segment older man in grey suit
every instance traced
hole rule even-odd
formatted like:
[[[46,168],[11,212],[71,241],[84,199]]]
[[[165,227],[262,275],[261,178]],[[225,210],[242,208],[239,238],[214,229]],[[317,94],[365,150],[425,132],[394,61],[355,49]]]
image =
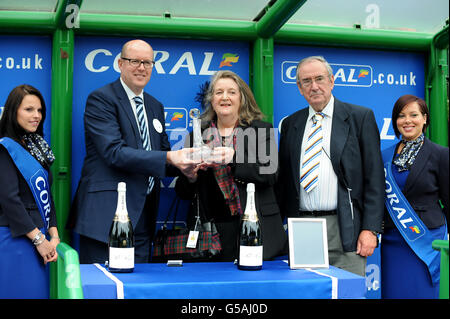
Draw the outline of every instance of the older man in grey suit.
[[[297,85],[301,93],[309,103],[309,107],[299,110],[285,119],[282,124],[279,151],[278,199],[281,211],[288,217],[301,217],[326,218],[329,256],[330,264],[365,277],[366,257],[372,255],[377,245],[377,233],[381,232],[384,209],[384,175],[380,149],[380,138],[373,111],[367,108],[339,101],[332,94],[334,79],[331,67],[323,57],[313,56],[301,60],[297,67]]]

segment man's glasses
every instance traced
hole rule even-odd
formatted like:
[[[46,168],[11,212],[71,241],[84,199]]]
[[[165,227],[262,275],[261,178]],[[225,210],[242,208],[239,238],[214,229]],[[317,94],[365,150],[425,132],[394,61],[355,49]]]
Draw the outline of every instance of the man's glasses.
[[[126,60],[130,63],[130,65],[134,67],[138,67],[142,64],[143,64],[145,69],[150,69],[154,67],[155,61],[147,60],[129,59],[130,58],[121,57],[121,59]]]
[[[321,85],[326,83],[326,81],[327,77],[322,75],[320,76],[318,76],[313,79],[314,78],[308,78],[300,80],[301,85],[306,88],[311,86],[314,81],[317,85]]]

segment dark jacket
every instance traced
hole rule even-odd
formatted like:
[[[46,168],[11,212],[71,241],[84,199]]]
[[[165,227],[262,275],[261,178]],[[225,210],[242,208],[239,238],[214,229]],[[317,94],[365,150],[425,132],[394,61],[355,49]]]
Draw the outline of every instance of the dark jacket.
[[[125,182],[127,189],[127,210],[133,226],[136,227],[144,207],[149,176],[155,176],[153,193],[158,200],[152,202],[152,211],[156,211],[159,204],[160,178],[168,176],[172,166],[166,166],[166,152],[170,150],[170,144],[165,130],[164,111],[162,104],[150,95],[144,92],[144,103],[149,125],[149,133],[152,151],[147,151],[143,149],[137,122],[127,95],[119,79],[94,91],[88,96],[84,117],[86,148],[86,154],[78,187],[73,203],[69,225],[75,224],[74,230],[81,235],[106,243],[108,239],[108,233],[117,205],[117,186],[119,182]],[[154,121],[159,121],[159,125],[155,129]]]
[[[279,209],[276,200],[273,186],[276,180],[277,160],[277,151],[271,124],[260,121],[253,121],[249,127],[242,127],[244,134],[255,132],[254,138],[245,139],[244,147],[238,147],[233,162],[229,164],[232,169],[232,174],[239,191],[240,201],[243,210],[245,210],[247,196],[246,189],[247,183],[255,183],[255,195],[256,207],[261,224],[263,241],[263,259],[268,260],[278,255],[285,254],[285,247],[287,238],[283,227]],[[178,178],[175,189],[178,196],[183,199],[193,199],[196,189],[199,190],[200,212],[209,218],[213,218],[220,234],[223,250],[221,260],[232,260],[236,258],[240,216],[232,216],[214,176],[213,171],[210,167],[207,171],[199,171],[196,183],[191,184],[184,175]],[[191,222],[194,212],[191,208],[187,219]],[[243,154],[243,162],[238,159]],[[269,156],[271,147],[270,161],[265,155]],[[260,135],[257,134],[260,128]],[[241,140],[238,135],[237,140]]]
[[[6,149],[0,145],[0,226],[5,226],[9,227],[12,237],[17,237],[25,234],[31,231],[35,228],[42,228],[44,224],[31,190],[24,178],[14,163]],[[51,203],[51,207],[49,227],[56,227],[56,218],[54,202],[50,195]],[[52,182],[52,175],[50,169],[48,172],[50,186]]]
[[[382,222],[384,210],[384,174],[380,149],[380,138],[373,111],[364,107],[342,102],[335,98],[330,146],[330,156],[333,169],[337,176],[338,182],[338,203],[337,211],[339,223],[339,228],[344,251],[355,251],[358,238],[362,230],[382,231]],[[283,120],[280,139],[279,154],[279,179],[276,187],[278,202],[282,213],[288,217],[299,217],[299,176],[301,144],[309,111],[307,107],[296,112]],[[351,203],[349,202],[349,190],[350,189]]]
[[[418,216],[428,228],[437,228],[445,224],[445,216],[448,220],[449,214],[449,148],[436,144],[426,138],[411,168],[404,188],[402,191],[408,201]],[[385,213],[385,228],[391,228],[395,227],[386,208]],[[391,158],[385,160],[393,160]],[[393,169],[396,169],[394,164]]]

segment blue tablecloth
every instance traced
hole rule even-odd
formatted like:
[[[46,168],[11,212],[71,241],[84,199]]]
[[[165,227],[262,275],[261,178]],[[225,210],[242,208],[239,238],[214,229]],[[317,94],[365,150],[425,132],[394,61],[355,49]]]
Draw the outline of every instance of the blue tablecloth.
[[[321,299],[342,298],[349,299],[364,298],[366,290],[365,285],[365,278],[331,266],[327,269],[303,269],[291,270],[286,262],[279,260],[264,262],[262,271],[240,271],[232,262],[196,263],[184,263],[182,267],[169,267],[165,264],[136,264],[133,273],[123,274],[108,272],[104,265],[92,264],[84,264],[80,265],[83,292],[86,299],[113,299],[117,298],[134,299],[280,299]]]

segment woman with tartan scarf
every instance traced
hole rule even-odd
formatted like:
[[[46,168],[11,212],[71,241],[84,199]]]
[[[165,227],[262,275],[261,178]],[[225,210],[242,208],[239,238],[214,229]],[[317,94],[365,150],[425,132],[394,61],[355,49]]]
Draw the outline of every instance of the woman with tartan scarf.
[[[46,113],[45,103],[41,93],[35,88],[29,85],[20,85],[11,91],[4,106],[3,114],[0,119],[0,142],[9,141],[9,147],[13,147],[17,152],[9,150],[6,144],[0,144],[0,298],[49,298],[49,276],[47,263],[56,261],[58,256],[56,248],[60,241],[56,225],[55,207],[50,193],[51,177],[50,166],[55,159],[51,149],[43,137],[43,125]],[[33,196],[33,192],[23,175],[20,165],[38,168],[36,174],[45,170],[47,174],[41,173],[39,185],[36,179],[37,189],[46,190],[38,195],[47,205],[39,212],[38,200]]]
[[[180,198],[191,201],[198,192],[200,215],[214,221],[221,239],[222,251],[214,260],[219,261],[234,261],[237,257],[240,218],[245,209],[247,183],[255,183],[256,207],[262,227],[263,247],[263,257],[265,261],[286,253],[287,238],[282,223],[280,212],[276,201],[273,187],[277,174],[277,151],[272,124],[262,121],[263,116],[248,85],[233,71],[218,71],[213,77],[210,84],[206,83],[197,97],[205,111],[201,114],[202,126],[202,138],[205,145],[212,149],[211,157],[194,168],[191,173],[178,178],[175,189]],[[196,206],[191,204],[188,216],[188,227],[192,227],[195,222]],[[192,132],[186,140],[185,147],[193,147]]]
[[[434,143],[423,135],[430,122],[430,113],[424,100],[416,96],[407,94],[400,97],[394,105],[392,112],[392,122],[395,134],[400,140],[397,144],[383,151],[383,160],[387,163],[392,163],[392,176],[407,201],[430,233],[433,239],[443,239],[448,240],[448,232],[446,226],[446,219],[449,213],[449,148]],[[439,297],[439,285],[433,285],[426,265],[409,245],[400,233],[387,210],[385,210],[384,231],[381,242],[381,286],[383,299],[430,299]],[[413,231],[415,227],[408,227],[407,231]],[[410,224],[406,226],[415,226]]]

